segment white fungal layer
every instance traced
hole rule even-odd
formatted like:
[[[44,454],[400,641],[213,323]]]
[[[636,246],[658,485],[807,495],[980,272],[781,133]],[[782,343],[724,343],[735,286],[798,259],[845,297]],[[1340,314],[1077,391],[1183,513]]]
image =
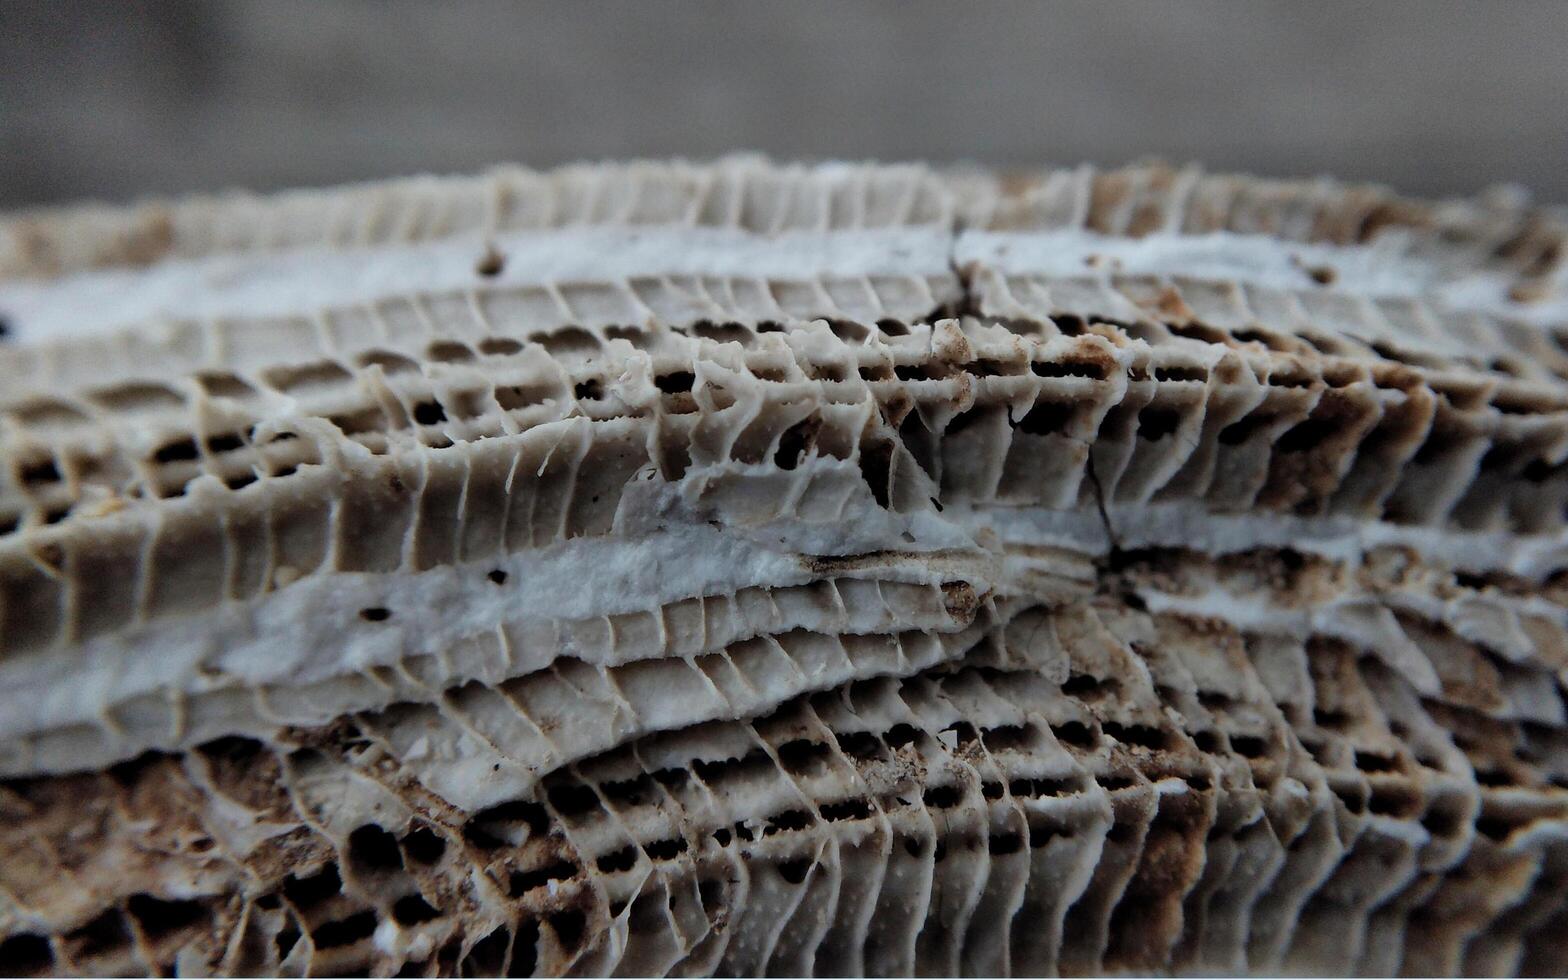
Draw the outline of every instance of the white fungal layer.
[[[626,164],[39,213],[0,224],[0,974],[832,975],[1137,973],[1504,974],[1555,970],[1568,929],[1568,313],[1561,214],[1508,201],[1423,203],[1373,188],[1215,176],[1157,166],[1012,176],[734,159],[711,165]]]

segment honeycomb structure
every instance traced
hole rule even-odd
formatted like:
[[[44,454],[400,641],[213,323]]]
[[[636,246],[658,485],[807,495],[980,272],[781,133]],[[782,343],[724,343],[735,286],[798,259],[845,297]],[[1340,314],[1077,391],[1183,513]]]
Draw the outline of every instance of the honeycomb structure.
[[[0,220],[0,975],[463,975],[1562,974],[1568,958],[1568,294],[1563,216],[1501,192],[1471,201],[1417,202],[1376,187],[1216,175],[1159,165],[1010,174],[733,158],[706,165],[630,163],[31,213]]]

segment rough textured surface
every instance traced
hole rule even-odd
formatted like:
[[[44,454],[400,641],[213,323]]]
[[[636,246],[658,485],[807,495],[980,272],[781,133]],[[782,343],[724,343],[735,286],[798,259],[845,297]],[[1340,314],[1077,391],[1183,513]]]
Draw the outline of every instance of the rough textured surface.
[[[639,164],[23,215],[0,222],[0,462],[0,973],[804,974],[1189,972],[1560,973],[1568,918],[1568,348],[1561,220],[1505,199],[1425,204],[1368,187],[1259,181],[1158,167],[997,177],[905,167],[779,167],[740,158],[709,166]]]

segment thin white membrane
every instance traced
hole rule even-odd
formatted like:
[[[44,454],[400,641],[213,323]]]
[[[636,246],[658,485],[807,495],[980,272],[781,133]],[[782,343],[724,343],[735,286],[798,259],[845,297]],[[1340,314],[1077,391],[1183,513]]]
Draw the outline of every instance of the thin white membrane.
[[[263,255],[223,255],[161,263],[144,270],[118,268],[77,273],[59,279],[0,282],[0,309],[7,317],[15,344],[45,343],[168,321],[299,315],[399,296],[513,286],[600,282],[664,276],[705,276],[811,280],[824,276],[939,275],[948,273],[952,235],[944,228],[914,227],[757,235],[734,229],[612,226],[504,233],[488,237],[478,233],[427,243],[347,250],[315,248]]]
[[[811,556],[899,553],[911,556],[877,571],[892,580],[936,584],[955,577],[953,564],[918,560],[920,554],[965,553],[961,574],[977,591],[1024,595],[1028,588],[1010,580],[997,545],[1058,547],[1096,558],[1110,553],[1113,541],[1098,510],[1019,507],[958,508],[896,517],[861,499],[837,526],[787,521],[719,530],[695,514],[678,515],[679,489],[636,483],[650,492],[629,495],[621,532],[611,537],[580,539],[476,563],[389,574],[329,573],[304,579],[259,600],[186,617],[154,621],[79,645],[68,657],[53,649],[0,662],[0,738],[15,739],[46,728],[101,723],[117,703],[158,690],[193,696],[227,686],[306,685],[393,664],[408,656],[438,655],[473,637],[492,634],[502,624],[609,616],[648,610],[679,599],[752,587],[779,588],[812,582]],[[1568,565],[1568,534],[1523,539],[1503,533],[1466,533],[1346,519],[1209,513],[1197,503],[1107,507],[1116,546],[1123,548],[1182,548],[1219,557],[1261,548],[1291,548],[1357,567],[1374,548],[1396,547],[1472,572],[1502,571],[1535,579]],[[1289,634],[1337,633],[1324,610],[1306,609],[1287,622],[1256,603],[1214,593],[1194,598],[1150,597],[1151,608],[1180,610]],[[516,673],[547,666],[550,656],[579,656],[580,650],[514,651]],[[1419,659],[1396,665],[1424,688],[1433,682],[1429,667]],[[365,608],[389,610],[393,619],[379,630],[358,621]],[[504,573],[507,589],[481,587],[491,571]],[[807,467],[838,468],[844,464],[815,459]],[[709,474],[693,473],[686,485],[700,484]]]
[[[975,513],[971,519],[995,530],[1004,540],[1058,545],[1105,552],[1113,543],[1120,548],[1186,548],[1211,554],[1229,554],[1253,548],[1289,548],[1339,561],[1358,561],[1375,548],[1401,547],[1449,566],[1478,572],[1502,571],[1535,581],[1568,566],[1568,532],[1525,536],[1505,531],[1471,531],[1402,524],[1334,515],[1309,517],[1270,513],[1216,514],[1199,501],[1140,505],[1107,504],[1104,519],[1094,510],[1054,510],[1038,508],[997,508]]]
[[[1109,235],[1073,228],[1034,232],[963,231],[956,239],[953,259],[961,267],[972,263],[1003,274],[1078,279],[1100,275],[1174,277],[1285,290],[1321,289],[1323,278],[1331,279],[1331,291],[1371,299],[1426,299],[1445,309],[1505,316],[1543,327],[1568,321],[1568,294],[1525,305],[1509,297],[1513,275],[1477,267],[1471,259],[1456,264],[1459,274],[1443,262],[1439,251],[1412,252],[1410,232],[1389,231],[1367,245],[1342,245],[1284,240],[1268,236],[1219,232],[1195,235],[1160,232],[1137,238]]]
[[[229,686],[306,685],[390,665],[409,656],[440,656],[467,640],[492,634],[504,623],[565,621],[643,612],[692,596],[727,595],[748,587],[781,588],[813,581],[810,556],[969,549],[984,559],[965,529],[927,513],[896,515],[876,507],[867,492],[847,501],[841,525],[784,520],[748,527],[720,527],[682,505],[682,496],[712,477],[714,468],[694,468],[680,484],[634,479],[623,499],[614,535],[569,540],[479,562],[388,574],[328,573],[307,577],[250,603],[227,603],[197,614],[155,620],[63,649],[47,649],[0,661],[0,739],[22,736],[45,727],[101,723],[117,704],[154,691],[192,695]],[[909,561],[883,571],[895,580],[939,585],[948,571],[936,563]],[[517,672],[545,667],[556,656],[582,656],[583,650],[516,650]],[[803,462],[801,472],[854,470],[851,465],[828,458]],[[963,572],[980,590],[990,588],[982,563]],[[366,608],[389,614],[383,629],[361,621]],[[486,584],[491,572],[501,572],[505,589]]]

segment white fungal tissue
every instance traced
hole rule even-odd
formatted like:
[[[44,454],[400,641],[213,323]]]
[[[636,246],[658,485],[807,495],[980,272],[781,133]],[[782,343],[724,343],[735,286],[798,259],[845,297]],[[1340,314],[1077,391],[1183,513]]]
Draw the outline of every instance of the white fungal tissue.
[[[1155,165],[1010,174],[732,158],[712,164],[613,164],[7,215],[0,225],[0,975],[460,975],[1553,974],[1568,961],[1568,261],[1562,217],[1509,196],[1431,203],[1331,181],[1258,180]]]

